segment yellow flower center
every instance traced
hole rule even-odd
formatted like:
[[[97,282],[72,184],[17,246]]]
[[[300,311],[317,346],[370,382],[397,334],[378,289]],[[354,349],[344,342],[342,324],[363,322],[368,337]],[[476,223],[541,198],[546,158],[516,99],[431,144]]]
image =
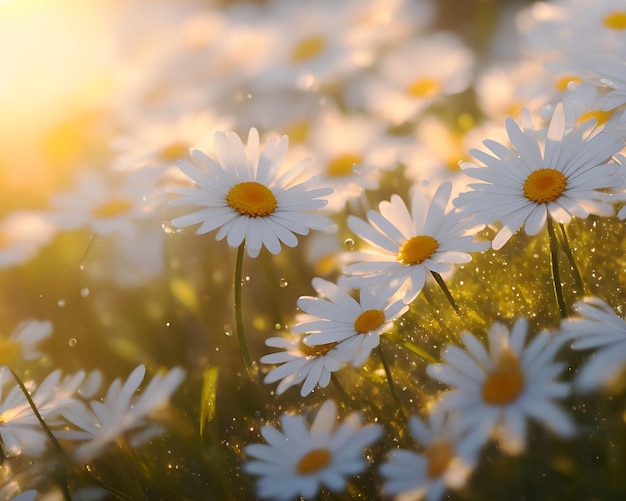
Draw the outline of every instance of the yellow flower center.
[[[297,143],[302,144],[306,143],[309,135],[310,125],[307,120],[299,120],[295,121],[286,127],[285,133],[289,138],[290,145]]]
[[[236,184],[231,188],[226,197],[228,205],[243,215],[254,217],[265,217],[274,213],[278,205],[275,196],[269,188],[262,184],[253,181],[249,181]]]
[[[626,11],[617,11],[611,13],[604,17],[603,21],[603,25],[608,28],[618,30],[622,30],[626,29]]]
[[[301,458],[296,465],[296,472],[301,475],[308,475],[316,473],[324,469],[331,463],[332,457],[331,452],[326,449],[313,449]]]
[[[164,148],[160,151],[158,156],[161,160],[168,161],[174,161],[179,159],[184,158],[188,155],[189,149],[189,145],[185,143],[180,142],[176,142],[169,145]]]
[[[298,345],[298,349],[306,356],[322,356],[328,353],[338,343],[336,342],[329,343],[318,345],[309,345],[304,342],[304,339],[300,339]]]
[[[492,372],[488,374],[482,388],[482,397],[485,402],[492,405],[505,405],[515,401],[525,388],[525,377],[520,367],[517,355],[512,350],[507,350],[502,353],[497,366]]]
[[[440,84],[437,80],[430,78],[426,78],[422,79],[419,79],[411,83],[406,89],[407,94],[412,97],[423,98],[429,98],[435,96],[439,92],[440,88]]]
[[[315,58],[325,50],[326,44],[324,38],[317,36],[313,36],[302,40],[295,46],[291,54],[291,61],[296,62],[300,62]]]
[[[592,118],[596,119],[597,125],[602,125],[606,123],[610,119],[613,114],[613,111],[591,110],[584,113],[578,118],[577,123],[579,125],[588,120],[592,119]]]
[[[11,340],[0,340],[0,366],[5,365],[11,364],[20,358],[21,354],[21,343]]]
[[[129,200],[122,198],[117,198],[109,201],[96,207],[92,210],[92,216],[99,218],[113,218],[124,214],[128,212],[132,209],[133,205]]]
[[[370,332],[380,327],[385,321],[385,315],[383,311],[375,309],[370,309],[362,312],[357,318],[354,323],[354,328],[358,333],[365,334]]]
[[[580,77],[572,75],[566,75],[557,79],[555,83],[555,87],[559,92],[563,92],[567,91],[570,83],[580,84],[584,81]]]
[[[362,160],[360,156],[355,154],[344,154],[335,158],[328,163],[327,170],[327,174],[332,177],[341,177],[353,174],[354,165],[362,164]]]
[[[398,253],[398,261],[406,265],[413,265],[420,264],[433,255],[438,248],[438,244],[437,240],[430,236],[426,235],[419,235],[411,238],[402,244]]]
[[[424,455],[428,462],[426,474],[429,478],[434,479],[441,477],[447,469],[455,454],[452,446],[447,441],[439,441],[430,446],[424,454]]]
[[[545,203],[552,202],[558,199],[566,188],[567,184],[567,180],[566,176],[557,170],[549,168],[541,168],[531,173],[526,179],[523,186],[523,192],[525,197],[531,201],[537,203]]]

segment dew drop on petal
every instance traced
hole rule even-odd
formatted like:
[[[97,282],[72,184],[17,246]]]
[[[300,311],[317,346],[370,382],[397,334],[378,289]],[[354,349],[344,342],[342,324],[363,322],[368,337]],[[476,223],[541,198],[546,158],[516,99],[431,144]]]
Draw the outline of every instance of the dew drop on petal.
[[[81,297],[85,298],[85,297],[89,296],[90,292],[90,290],[86,287],[85,287],[81,289],[80,292]]]
[[[286,278],[281,278],[279,281],[279,287],[282,288],[286,288],[289,284]]]
[[[229,324],[225,324],[224,327],[224,331],[225,335],[230,337],[231,336],[233,335],[233,330],[231,325]]]
[[[70,338],[68,341],[68,346],[72,348],[76,346],[77,344],[77,339],[75,338]]]

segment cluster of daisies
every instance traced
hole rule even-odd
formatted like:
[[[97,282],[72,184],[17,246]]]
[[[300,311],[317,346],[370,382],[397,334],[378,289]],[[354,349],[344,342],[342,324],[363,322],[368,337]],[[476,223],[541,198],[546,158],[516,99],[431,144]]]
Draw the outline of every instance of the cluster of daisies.
[[[601,127],[594,118],[569,128],[563,103],[557,104],[545,128],[521,127],[511,118],[506,123],[511,147],[485,140],[492,154],[473,149],[472,154],[485,165],[463,163],[464,172],[482,182],[472,184],[453,201],[454,209],[448,209],[452,184],[440,184],[430,201],[422,189],[412,189],[410,210],[398,194],[367,213],[367,221],[350,215],[347,224],[368,249],[348,253],[344,274],[336,283],[318,277],[312,281],[317,297],[300,296],[292,337],[271,337],[266,344],[283,350],[260,358],[264,364],[281,364],[265,376],[265,383],[279,382],[277,394],[302,383],[301,396],[328,385],[333,374],[348,362],[359,368],[421,292],[429,273],[447,290],[440,274],[450,272],[450,265],[470,262],[472,253],[486,250],[490,245],[471,236],[487,224],[500,228],[490,246],[498,250],[522,227],[531,237],[547,226],[563,226],[574,217],[615,215],[611,197],[623,194],[618,156],[626,140],[621,112]],[[575,306],[582,319],[565,319],[560,333],[541,332],[527,342],[527,320],[521,317],[509,331],[502,323],[494,323],[488,333],[488,348],[471,332],[461,336],[467,350],[448,345],[441,355],[444,362],[429,364],[426,374],[449,387],[432,410],[427,425],[412,417],[410,427],[423,452],[394,451],[380,469],[386,480],[383,491],[410,499],[439,499],[447,489],[463,486],[478,461],[480,450],[493,439],[504,452],[515,455],[524,451],[528,417],[537,420],[559,436],[572,436],[577,428],[569,415],[554,402],[570,394],[570,384],[556,380],[565,366],[554,359],[567,340],[574,340],[574,350],[609,345],[584,366],[576,383],[582,389],[594,389],[616,375],[626,363],[626,351],[613,349],[616,343],[625,343],[626,325],[601,299],[592,298]],[[237,135],[215,134],[217,162],[198,151],[192,151],[192,162],[179,161],[180,168],[197,183],[195,188],[180,188],[173,203],[203,207],[172,222],[179,227],[200,223],[199,234],[217,229],[217,237],[234,247],[248,244],[248,255],[256,258],[262,245],[276,255],[283,244],[292,247],[298,243],[294,234],[307,234],[310,229],[322,229],[328,221],[305,212],[322,206],[330,191],[315,187],[315,177],[298,182],[303,163],[281,171],[288,139],[270,143],[259,155],[258,131],[251,129],[246,149]],[[311,498],[323,486],[334,491],[344,488],[344,477],[363,471],[362,448],[371,445],[382,433],[379,425],[360,426],[356,414],[336,426],[335,403],[326,401],[308,430],[302,417],[286,414],[281,418],[283,433],[267,425],[261,432],[269,445],[250,445],[245,450],[254,459],[245,465],[246,471],[260,476],[258,494],[269,499]],[[609,321],[615,332],[598,334]]]
[[[143,444],[166,430],[151,418],[167,405],[171,396],[184,380],[185,371],[179,367],[155,373],[149,382],[145,381],[146,369],[144,365],[137,366],[125,381],[117,377],[103,393],[103,375],[98,369],[90,372],[80,371],[65,377],[60,369],[54,370],[39,383],[28,377],[20,376],[15,370],[20,366],[28,376],[28,363],[45,356],[38,345],[53,333],[53,324],[48,321],[31,320],[20,323],[8,338],[1,341],[0,376],[0,442],[4,459],[29,458],[42,458],[47,451],[57,455],[56,460],[62,462],[68,459],[76,466],[85,465],[107,452],[114,442],[127,443],[131,448]],[[4,499],[11,499],[25,487],[15,477],[16,472],[7,465],[3,469],[0,493]],[[15,498],[24,499],[36,499],[37,491],[30,488]],[[106,495],[108,490],[96,487],[92,495]],[[52,471],[44,470],[34,475],[50,475]]]
[[[584,292],[568,225],[575,218],[600,217],[626,220],[626,175],[623,152],[626,136],[626,11],[620,1],[563,0],[537,3],[515,11],[515,29],[523,43],[506,44],[513,16],[503,9],[483,59],[458,34],[438,30],[436,1],[388,0],[234,2],[218,9],[191,0],[163,5],[153,16],[168,19],[166,33],[136,22],[152,11],[139,1],[120,8],[121,19],[133,25],[133,40],[121,39],[125,56],[111,74],[119,92],[107,102],[110,152],[92,168],[77,168],[74,187],[50,196],[48,211],[18,211],[0,221],[0,268],[9,269],[30,262],[62,231],[91,234],[83,257],[89,255],[86,277],[122,289],[148,288],[166,275],[167,238],[209,233],[238,251],[235,269],[235,311],[239,348],[253,383],[264,389],[278,382],[270,398],[291,392],[309,411],[281,413],[279,425],[264,424],[259,431],[265,442],[244,446],[240,467],[255,480],[257,497],[276,500],[311,499],[326,491],[341,493],[373,464],[383,435],[396,432],[380,422],[365,425],[361,413],[345,413],[350,403],[324,398],[332,380],[345,396],[336,375],[345,369],[364,372],[375,351],[394,394],[394,375],[382,352],[381,339],[401,336],[397,327],[410,313],[419,314],[426,285],[434,282],[450,306],[449,315],[460,322],[473,305],[461,304],[448,287],[459,265],[467,265],[477,254],[500,250],[523,231],[531,238],[547,232],[558,326],[536,332],[527,318],[492,323],[482,332],[464,332],[435,359],[412,345],[435,388],[432,405],[411,409],[406,428],[416,443],[384,451],[375,473],[381,476],[380,492],[360,492],[361,497],[383,496],[434,501],[469,484],[489,444],[511,457],[526,451],[530,421],[564,440],[577,435],[577,420],[561,402],[572,395],[612,387],[626,366],[626,323],[607,297],[585,297],[568,306],[559,276],[559,255],[564,255]],[[187,371],[179,367],[155,373],[145,385],[146,364],[137,365],[126,380],[116,379],[99,399],[102,376],[97,371],[64,376],[56,369],[38,385],[24,369],[22,378],[13,367],[41,357],[36,344],[53,333],[50,321],[23,323],[0,347],[0,446],[5,457],[38,457],[49,448],[83,466],[121,440],[136,448],[164,431],[155,417],[182,383]],[[306,247],[302,275],[314,267],[313,295],[299,296],[286,333],[265,339],[269,354],[249,353],[241,302],[243,256],[278,255],[301,244]],[[0,491],[4,497],[37,498],[26,482],[7,480]],[[575,379],[563,374],[570,351],[584,351]],[[477,112],[454,107],[475,95]],[[372,210],[373,198],[389,186],[392,192]],[[341,234],[349,231],[355,247],[346,251]],[[67,483],[59,482],[66,499],[71,497]],[[254,380],[259,366],[265,385]],[[92,245],[109,252],[94,255]]]

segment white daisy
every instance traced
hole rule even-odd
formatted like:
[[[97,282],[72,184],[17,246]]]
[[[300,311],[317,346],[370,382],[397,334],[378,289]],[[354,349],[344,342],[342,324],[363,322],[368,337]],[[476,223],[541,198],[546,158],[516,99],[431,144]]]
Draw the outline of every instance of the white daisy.
[[[448,181],[452,183],[451,197],[453,198],[466,189],[467,177],[459,167],[460,160],[470,160],[467,150],[474,146],[479,145],[485,137],[507,137],[503,125],[494,121],[486,121],[477,126],[470,122],[461,126],[452,126],[434,115],[426,115],[419,123],[412,136],[407,136],[403,142],[398,145],[400,162],[404,167],[404,175],[413,183],[425,188],[430,198],[441,184]]]
[[[542,2],[534,3],[528,8],[521,11],[516,21],[523,37],[522,45],[525,53],[539,60],[545,65],[568,66],[572,68],[587,68],[604,55],[609,54],[626,55],[626,14],[623,0],[606,0],[599,2],[588,0],[564,0],[557,2]]]
[[[0,339],[0,366],[18,361],[19,359],[28,360],[34,360],[42,355],[36,345],[52,333],[53,327],[50,321],[29,320],[20,323],[7,339]]]
[[[351,108],[361,108],[396,125],[417,119],[422,110],[433,102],[443,97],[459,93],[467,89],[471,81],[474,63],[473,54],[455,34],[441,32],[425,37],[413,37],[391,49],[381,59],[375,73],[356,80],[354,85],[348,86],[346,100]],[[407,61],[420,61],[420,64],[407,64]]]
[[[197,188],[172,188],[172,192],[182,196],[171,201],[172,205],[191,205],[203,207],[199,211],[172,219],[172,224],[180,228],[201,223],[196,233],[201,234],[217,229],[217,241],[226,238],[230,247],[237,247],[245,240],[248,253],[251,257],[257,257],[263,245],[273,254],[280,253],[281,243],[289,247],[297,246],[296,234],[305,235],[312,229],[323,229],[333,224],[327,218],[305,212],[323,207],[327,203],[321,197],[331,194],[330,189],[312,189],[317,179],[307,178],[306,169],[308,164],[305,160],[288,169],[283,168],[282,164],[288,148],[288,137],[284,136],[279,140],[270,139],[259,154],[259,134],[253,127],[249,132],[246,148],[235,133],[217,132],[214,139],[217,162],[198,150],[191,150],[191,162],[179,161],[178,165],[184,173],[197,183]]]
[[[576,388],[582,391],[591,391],[602,387],[607,388],[622,374],[622,370],[626,367],[626,324],[604,300],[596,297],[588,297],[574,305],[575,311],[579,314],[579,318],[569,318],[562,321],[561,326],[561,332],[575,340],[571,347],[576,350],[594,349],[593,354],[579,371],[575,381]]]
[[[447,489],[457,489],[464,486],[472,473],[477,461],[477,448],[460,434],[452,429],[447,414],[435,411],[429,415],[429,421],[425,423],[413,416],[409,419],[409,426],[412,435],[423,451],[419,453],[408,450],[398,449],[391,451],[389,460],[380,466],[380,471],[386,479],[383,490],[386,494],[396,496],[395,500],[402,501],[418,500],[437,501],[442,497]]]
[[[554,399],[566,397],[570,391],[568,383],[553,381],[563,369],[565,364],[553,362],[553,357],[562,344],[558,340],[551,343],[551,336],[545,331],[534,337],[526,347],[527,319],[521,318],[515,324],[510,335],[508,329],[500,323],[494,323],[489,332],[489,354],[479,341],[470,333],[463,333],[462,338],[468,352],[449,344],[444,350],[442,356],[446,364],[431,364],[426,368],[429,376],[456,389],[443,394],[439,404],[441,411],[454,412],[457,419],[455,425],[459,431],[467,431],[474,443],[482,445],[492,436],[498,441],[501,448],[509,454],[519,454],[525,449],[526,417],[537,420],[557,434],[566,437],[574,434],[575,428],[570,416],[554,403]]]
[[[176,367],[167,372],[155,374],[140,396],[135,397],[135,394],[142,383],[146,370],[144,365],[138,365],[123,384],[119,378],[112,382],[103,400],[92,400],[88,406],[77,400],[64,410],[63,417],[79,429],[58,432],[57,437],[76,440],[86,440],[75,449],[74,456],[78,462],[87,461],[101,452],[106,445],[130,432],[143,427],[146,432],[149,414],[166,405],[171,395],[181,383],[185,375],[183,370]],[[141,440],[131,443],[138,446],[150,436],[144,433],[140,433]],[[156,434],[162,431],[158,426],[152,430]]]
[[[505,122],[513,150],[493,141],[487,140],[483,143],[493,152],[494,156],[479,150],[470,150],[471,154],[486,165],[481,167],[467,161],[461,165],[465,173],[484,182],[469,185],[470,191],[461,194],[453,203],[464,212],[474,214],[480,222],[489,223],[501,221],[502,227],[492,242],[493,249],[500,249],[523,224],[527,235],[536,235],[544,226],[548,216],[560,223],[568,223],[573,215],[584,219],[591,213],[599,215],[613,215],[613,207],[602,200],[598,190],[614,187],[622,182],[616,175],[617,165],[609,161],[610,157],[619,152],[624,145],[623,140],[605,130],[594,129],[594,121],[589,121],[566,133],[563,107],[560,103],[555,109],[549,127],[541,132],[543,148],[536,139],[538,131],[527,128],[522,129],[510,118]]]
[[[309,394],[317,385],[323,388],[329,384],[331,377],[331,373],[340,369],[345,361],[344,351],[339,348],[338,343],[331,343],[314,346],[307,345],[304,341],[304,335],[298,334],[291,337],[270,337],[264,342],[268,346],[284,350],[266,355],[260,358],[260,362],[266,364],[283,364],[268,373],[263,380],[267,385],[281,380],[275,392],[280,395],[290,387],[302,383],[302,387],[300,393],[303,397]]]
[[[56,232],[56,227],[46,220],[46,216],[42,213],[34,211],[16,211],[6,216],[0,223],[0,268],[6,268],[22,264],[37,255],[40,249],[51,241]]]
[[[384,284],[403,293],[406,304],[412,302],[424,286],[427,271],[442,273],[448,271],[452,263],[465,263],[471,261],[470,252],[482,251],[488,247],[488,243],[473,241],[471,234],[477,228],[470,228],[464,218],[456,211],[445,212],[451,190],[451,183],[444,183],[436,191],[429,206],[424,192],[415,186],[412,195],[411,212],[398,195],[393,195],[389,201],[379,203],[379,212],[371,210],[367,212],[368,223],[354,216],[348,216],[348,227],[374,248],[370,250],[348,254],[348,259],[353,262],[344,268],[344,273],[349,276],[347,282],[351,286],[359,288],[377,286]]]
[[[363,458],[363,449],[376,441],[383,434],[381,425],[362,425],[358,414],[351,414],[338,425],[336,404],[329,399],[319,409],[309,429],[303,417],[285,413],[281,416],[282,432],[270,426],[263,426],[261,433],[267,444],[254,444],[246,446],[245,451],[252,459],[242,466],[247,473],[260,476],[257,482],[257,493],[260,498],[286,501],[301,496],[306,499],[314,498],[324,486],[335,493],[345,489],[347,477],[363,472],[368,464]]]
[[[210,143],[210,131],[222,129],[231,124],[226,120],[207,113],[180,113],[176,118],[162,119],[158,120],[153,117],[138,120],[132,124],[133,128],[133,134],[126,133],[113,138],[110,145],[116,151],[116,157],[111,167],[115,170],[132,170],[142,167],[163,169],[174,166],[176,161],[180,159],[187,159],[191,148],[201,148]]]
[[[8,371],[0,371],[0,436],[3,450],[5,454],[14,455],[22,454],[33,457],[40,456],[45,450],[50,441],[32,410],[21,389],[16,383],[4,398],[3,393],[7,381],[13,379],[13,375]],[[85,377],[85,373],[81,371],[72,376],[61,378],[61,370],[55,370],[42,383],[35,388],[33,382],[24,382],[37,409],[48,426],[59,424],[62,411],[72,402],[75,393]]]
[[[277,89],[316,89],[320,86],[335,82],[372,63],[376,54],[376,33],[386,29],[378,22],[363,23],[363,19],[360,15],[366,7],[363,1],[350,0],[339,3],[329,0],[303,3],[286,0],[271,0],[267,5],[259,19],[257,30],[261,35],[270,35],[270,44],[262,54],[265,64],[260,73],[250,80],[255,92]]]
[[[134,236],[138,221],[147,217],[151,209],[147,201],[154,195],[155,189],[154,181],[159,172],[148,169],[141,169],[128,174],[108,177],[97,171],[82,170],[78,172],[75,189],[54,195],[51,201],[53,210],[47,218],[61,229],[72,230],[87,227],[99,235],[113,235]]]
[[[626,103],[626,61],[613,60],[606,62],[597,68],[598,80],[598,84],[609,91],[601,98],[599,103],[602,109],[607,111],[624,106]],[[626,18],[626,13],[623,13],[625,20]]]
[[[372,349],[379,345],[380,336],[391,329],[394,320],[404,314],[409,308],[404,301],[393,296],[393,290],[373,290],[361,289],[359,302],[345,290],[333,283],[320,278],[314,278],[312,284],[318,295],[317,297],[303,296],[298,299],[297,305],[305,314],[298,317],[299,323],[290,328],[294,333],[307,334],[305,341],[309,346],[327,345],[331,343],[342,343],[337,349],[349,355],[355,367],[361,366],[369,356]]]
[[[397,145],[385,132],[386,126],[383,121],[360,114],[355,113],[347,115],[338,110],[333,106],[326,106],[315,120],[311,122],[306,147],[307,152],[313,159],[309,171],[318,177],[318,186],[327,187],[333,190],[324,211],[337,212],[343,209],[347,202],[359,202],[361,196],[365,190],[373,190],[378,188],[381,174],[398,166]]]

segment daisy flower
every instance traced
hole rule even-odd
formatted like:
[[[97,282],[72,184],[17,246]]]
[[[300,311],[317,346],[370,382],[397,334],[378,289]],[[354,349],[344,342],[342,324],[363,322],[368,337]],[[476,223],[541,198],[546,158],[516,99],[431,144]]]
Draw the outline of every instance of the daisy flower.
[[[218,229],[216,240],[226,239],[230,247],[239,247],[245,240],[249,257],[257,257],[263,245],[273,254],[280,253],[281,243],[289,247],[297,246],[296,234],[305,235],[312,229],[323,229],[332,225],[328,218],[304,212],[323,207],[327,203],[322,197],[331,194],[331,189],[312,189],[316,182],[315,178],[307,178],[306,169],[309,161],[305,160],[288,169],[284,169],[282,164],[288,148],[288,137],[284,136],[278,141],[272,138],[266,143],[259,155],[259,134],[253,127],[249,132],[246,148],[236,133],[216,132],[214,139],[217,162],[198,150],[191,150],[191,163],[183,160],[178,162],[179,168],[197,184],[197,188],[171,188],[172,192],[182,195],[169,203],[179,206],[186,205],[201,206],[200,210],[173,219],[171,223],[179,228],[201,223],[196,233],[201,234]]]
[[[269,2],[257,25],[257,31],[261,34],[270,36],[270,43],[263,55],[265,66],[259,74],[250,79],[256,93],[277,89],[291,89],[298,88],[303,90],[316,89],[321,85],[331,84],[347,77],[362,68],[372,63],[376,54],[376,34],[381,32],[381,23],[373,22],[366,23],[358,22],[361,13],[364,9],[364,2],[351,0],[338,3],[331,0],[324,0],[308,3],[295,3],[288,0],[274,0]]]
[[[608,387],[616,380],[626,366],[626,322],[616,314],[612,308],[602,299],[595,297],[589,297],[574,304],[574,309],[579,314],[579,318],[569,318],[562,321],[561,326],[561,332],[575,340],[571,347],[576,350],[595,349],[594,353],[583,366],[576,377],[575,384],[576,388],[582,391],[591,391],[601,387]]]
[[[526,347],[527,319],[521,318],[514,324],[511,334],[503,324],[494,323],[489,332],[489,353],[471,333],[463,333],[462,338],[468,352],[450,344],[443,350],[442,358],[448,363],[430,364],[427,368],[427,374],[437,380],[455,388],[442,395],[439,405],[442,411],[455,413],[458,418],[454,423],[460,432],[466,432],[476,444],[484,444],[492,435],[504,451],[514,455],[524,451],[527,422],[526,418],[534,418],[557,434],[566,437],[575,433],[574,425],[569,415],[553,402],[554,399],[566,397],[570,390],[568,383],[553,381],[565,366],[552,360],[562,342],[552,341],[548,332],[539,333]]]
[[[22,454],[32,457],[40,456],[45,450],[50,441],[41,426],[19,385],[14,385],[6,395],[2,394],[8,378],[13,379],[12,374],[8,371],[0,371],[0,443],[5,454],[14,455]],[[42,417],[50,427],[59,423],[61,413],[73,400],[74,395],[85,377],[85,373],[81,371],[74,375],[61,378],[61,370],[56,370],[46,377],[44,381],[35,388],[31,381],[25,383],[34,403]]]
[[[332,189],[332,195],[323,211],[335,213],[343,209],[346,203],[356,203],[365,190],[377,189],[382,172],[396,168],[398,164],[397,145],[385,132],[386,126],[383,121],[360,114],[345,115],[333,106],[326,106],[315,120],[311,122],[306,148],[313,158],[311,165],[311,172],[318,177],[318,186]]]
[[[269,384],[281,380],[276,389],[276,394],[280,395],[290,387],[303,383],[300,393],[303,397],[309,394],[317,385],[323,388],[327,386],[331,378],[331,373],[340,369],[345,361],[343,351],[339,349],[338,343],[330,343],[313,346],[304,343],[304,335],[299,334],[291,337],[272,337],[267,339],[265,343],[269,347],[279,348],[284,350],[266,355],[260,358],[260,362],[266,364],[282,364],[265,375],[264,383]]]
[[[153,117],[145,118],[143,122],[139,120],[133,123],[133,134],[125,134],[112,138],[111,147],[117,154],[112,166],[113,170],[132,170],[143,167],[157,168],[163,170],[175,165],[176,160],[187,158],[190,149],[202,147],[210,142],[209,130],[222,129],[226,125],[230,125],[226,119],[222,119],[207,113],[190,113],[182,113],[174,119],[164,119],[158,120]]]
[[[466,189],[467,178],[459,166],[459,161],[465,159],[470,160],[467,150],[472,147],[480,144],[484,137],[507,137],[501,122],[487,121],[477,126],[471,123],[460,126],[447,123],[433,115],[426,115],[419,123],[412,136],[407,136],[405,141],[397,146],[399,159],[399,163],[404,166],[404,174],[409,181],[425,189],[430,198],[441,184],[450,181],[452,185],[451,197],[453,198]]]
[[[600,99],[601,108],[606,111],[621,107],[626,104],[626,61],[618,61],[612,60],[600,66],[597,71],[598,77],[598,84],[608,89],[608,93]],[[623,17],[626,19],[626,12]]]
[[[560,103],[555,109],[548,128],[539,132],[543,139],[543,148],[536,140],[538,132],[530,128],[521,129],[510,117],[506,122],[507,131],[513,148],[508,148],[494,141],[486,140],[483,144],[493,152],[494,156],[479,150],[469,150],[473,156],[484,163],[485,168],[466,161],[461,166],[466,174],[483,182],[467,185],[471,190],[461,194],[453,203],[464,212],[475,215],[479,221],[487,224],[500,221],[502,226],[492,243],[493,249],[500,249],[522,225],[528,235],[536,235],[544,226],[548,217],[566,225],[573,216],[585,218],[591,213],[599,215],[612,215],[614,211],[611,205],[601,200],[600,189],[615,187],[622,182],[615,174],[618,165],[607,160],[622,149],[624,141],[606,130],[598,131],[594,121],[589,121],[566,133],[563,107]]]
[[[363,458],[363,449],[374,443],[382,434],[382,428],[379,424],[362,426],[359,414],[352,414],[338,424],[336,404],[329,399],[319,409],[310,427],[302,416],[292,415],[285,413],[281,416],[282,432],[271,426],[262,426],[261,433],[267,444],[253,444],[246,446],[245,453],[252,458],[242,468],[248,473],[260,476],[257,482],[257,493],[260,498],[287,501],[298,496],[308,499],[315,497],[323,487],[335,492],[339,492],[345,489],[347,477],[363,472],[368,464]]]
[[[14,362],[18,359],[29,360],[33,360],[38,358],[42,355],[36,346],[39,342],[47,337],[52,333],[53,327],[50,321],[29,320],[19,324],[7,339],[0,339],[0,366]]]
[[[147,428],[149,414],[166,405],[169,398],[181,383],[184,378],[184,371],[179,368],[173,368],[169,372],[156,374],[144,389],[141,395],[133,398],[144,378],[146,370],[144,365],[138,365],[123,384],[119,378],[112,382],[103,400],[92,400],[88,406],[77,400],[64,410],[63,417],[79,429],[58,432],[57,437],[83,441],[74,451],[74,457],[81,462],[87,461],[102,451],[106,445],[131,431],[144,428],[130,443],[135,447],[162,431],[159,427]]]
[[[450,425],[449,414],[435,411],[429,415],[427,424],[414,416],[409,419],[409,427],[413,437],[424,451],[420,453],[401,449],[393,450],[387,462],[381,465],[380,471],[386,480],[383,488],[386,494],[396,496],[397,501],[405,501],[425,499],[429,501],[439,501],[447,489],[458,489],[464,486],[469,478],[477,461],[477,448],[467,440],[463,440],[463,435],[454,431]]]
[[[51,199],[52,211],[48,216],[48,220],[64,230],[72,230],[87,227],[99,235],[116,235],[131,236],[135,234],[138,221],[147,217],[151,209],[146,201],[154,195],[155,182],[158,172],[147,169],[140,169],[124,175],[108,178],[99,172],[82,170],[78,172],[75,189],[54,195]]]
[[[455,34],[441,32],[430,36],[418,38],[413,37],[403,44],[399,44],[383,56],[375,74],[363,76],[348,88],[346,99],[351,108],[363,108],[395,125],[417,119],[422,111],[433,102],[441,98],[463,92],[469,85],[473,74],[474,58],[472,53]],[[419,65],[406,63],[408,61],[420,61]]]
[[[523,37],[522,44],[525,53],[550,66],[556,62],[559,66],[569,66],[575,68],[584,68],[597,61],[599,57],[609,54],[625,55],[626,25],[626,16],[623,0],[606,0],[602,2],[571,0],[564,0],[557,2],[543,2],[535,3],[520,12],[517,19],[517,25]],[[584,37],[579,36],[584,33]]]
[[[307,334],[305,343],[314,348],[332,343],[342,343],[340,348],[344,353],[348,353],[354,367],[361,366],[369,356],[372,350],[379,345],[380,336],[391,329],[395,319],[403,315],[409,309],[404,301],[393,296],[393,290],[360,290],[360,301],[356,300],[345,290],[333,283],[320,278],[314,278],[312,284],[318,295],[317,297],[303,296],[298,299],[297,306],[306,314],[299,316],[300,322],[290,328],[294,333]]]
[[[56,234],[56,227],[46,220],[46,216],[42,213],[34,211],[16,211],[6,216],[0,223],[0,269],[12,267],[26,262],[37,255],[42,247],[48,244]]]
[[[357,288],[377,286],[383,284],[402,293],[406,303],[412,302],[424,287],[427,271],[441,273],[449,270],[452,263],[465,263],[471,261],[470,252],[482,251],[488,247],[488,243],[473,241],[470,233],[477,228],[469,228],[466,220],[456,211],[445,212],[453,185],[449,182],[441,185],[435,193],[429,206],[424,192],[414,187],[410,212],[402,199],[397,195],[392,195],[391,200],[379,203],[379,212],[371,210],[367,212],[368,223],[354,216],[348,216],[348,227],[374,249],[348,254],[348,258],[352,263],[345,267],[344,272],[348,277],[347,284]]]

